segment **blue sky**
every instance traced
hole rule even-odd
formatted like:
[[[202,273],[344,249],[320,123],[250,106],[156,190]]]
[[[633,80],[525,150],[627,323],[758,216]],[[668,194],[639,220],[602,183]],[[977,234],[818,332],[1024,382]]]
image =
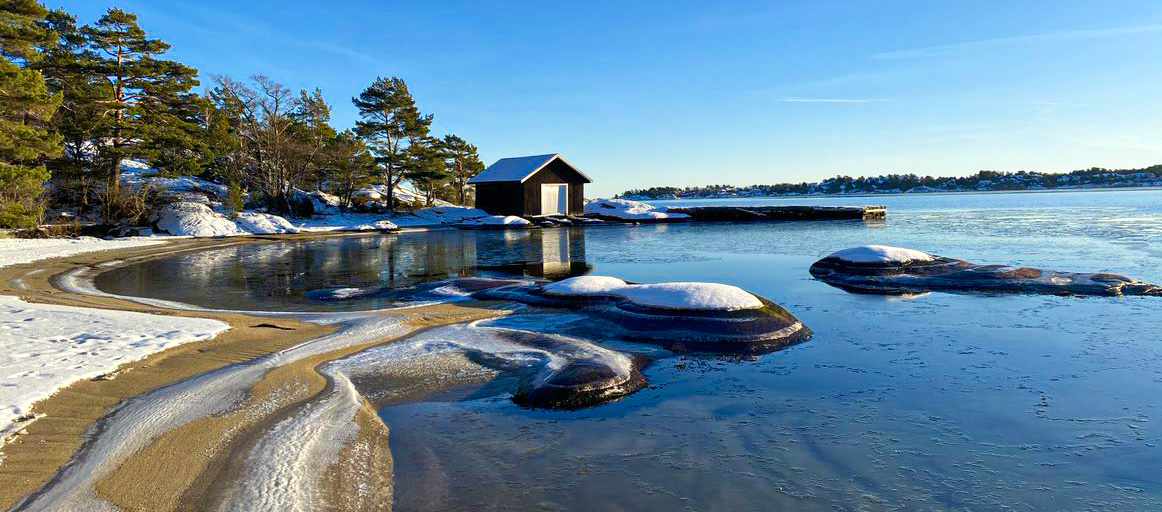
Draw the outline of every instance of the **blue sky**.
[[[407,81],[422,110],[435,115],[435,133],[457,133],[478,146],[487,164],[501,157],[559,152],[595,179],[589,197],[654,185],[744,184],[813,181],[838,174],[869,175],[898,172],[963,176],[981,169],[1062,171],[1094,166],[1124,168],[1162,163],[1162,1],[977,1],[599,2],[472,2],[129,0],[109,5],[99,0],[46,1],[48,7],[64,7],[88,24],[113,5],[137,14],[145,31],[174,45],[169,57],[199,68],[205,81],[217,74],[240,78],[263,73],[294,89],[319,87],[334,107],[333,125],[341,129],[354,123],[356,114],[349,100],[378,76],[399,76]]]

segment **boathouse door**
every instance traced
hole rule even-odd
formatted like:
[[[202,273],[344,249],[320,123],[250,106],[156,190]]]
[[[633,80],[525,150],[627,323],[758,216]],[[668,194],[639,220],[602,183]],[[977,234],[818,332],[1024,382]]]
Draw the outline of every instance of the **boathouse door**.
[[[568,211],[568,184],[541,184],[541,215],[547,215],[556,214],[567,215]]]

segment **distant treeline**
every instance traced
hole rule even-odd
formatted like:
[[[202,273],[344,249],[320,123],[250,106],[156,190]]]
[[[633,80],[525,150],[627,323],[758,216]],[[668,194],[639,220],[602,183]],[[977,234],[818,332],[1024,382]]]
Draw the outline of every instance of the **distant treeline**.
[[[982,170],[971,176],[959,177],[922,176],[915,174],[893,174],[870,177],[854,177],[841,175],[818,182],[786,183],[738,187],[730,185],[711,185],[695,187],[655,187],[625,191],[620,197],[647,199],[695,198],[821,194],[882,193],[987,190],[1034,190],[1060,188],[1092,188],[1126,186],[1162,186],[1162,164],[1144,168],[1114,170],[1097,167],[1065,173],[1048,173],[1023,171],[1013,172]]]

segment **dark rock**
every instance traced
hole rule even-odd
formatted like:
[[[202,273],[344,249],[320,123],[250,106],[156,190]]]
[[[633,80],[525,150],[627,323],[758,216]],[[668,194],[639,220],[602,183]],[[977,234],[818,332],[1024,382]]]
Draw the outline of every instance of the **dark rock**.
[[[1017,293],[1092,296],[1147,295],[1162,295],[1162,288],[1117,274],[1064,272],[994,264],[981,265],[962,260],[936,256],[930,261],[911,261],[904,263],[857,263],[829,256],[818,261],[809,268],[812,276],[831,285],[853,293],[890,294],[907,294],[934,291],[999,293]]]
[[[729,311],[721,310],[681,310],[640,305],[616,296],[595,295],[575,296],[551,295],[544,293],[542,286],[528,286],[518,285],[491,289],[476,293],[476,297],[482,299],[511,300],[539,306],[575,309],[592,314],[595,320],[603,323],[625,338],[656,344],[673,351],[689,351],[752,354],[771,352],[807,340],[813,332],[781,306],[761,298],[762,308]]]

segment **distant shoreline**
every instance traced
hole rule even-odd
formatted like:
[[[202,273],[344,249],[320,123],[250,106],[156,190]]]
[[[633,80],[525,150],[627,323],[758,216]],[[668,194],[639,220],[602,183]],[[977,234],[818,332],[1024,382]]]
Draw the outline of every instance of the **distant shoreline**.
[[[767,199],[832,198],[861,197],[892,197],[905,196],[910,197],[927,196],[996,194],[1039,193],[1101,192],[1108,191],[1139,191],[1162,190],[1162,187],[1154,186],[1147,187],[1103,187],[1068,189],[1061,188],[1032,190],[994,190],[972,191],[945,191],[908,193],[904,192],[892,193],[863,193],[841,194],[807,194],[764,196],[748,196],[714,197],[632,199],[639,201],[688,201],[711,200],[729,200],[738,199],[742,200]],[[618,196],[625,199],[625,196]]]

